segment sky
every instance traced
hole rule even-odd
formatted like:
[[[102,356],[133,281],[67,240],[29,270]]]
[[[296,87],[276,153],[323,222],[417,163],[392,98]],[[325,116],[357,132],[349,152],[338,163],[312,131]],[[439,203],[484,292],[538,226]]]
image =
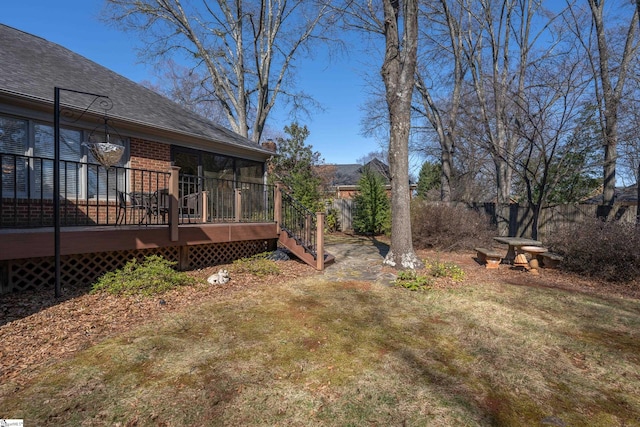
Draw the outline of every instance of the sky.
[[[1,0],[0,19],[1,23],[40,37],[69,49],[136,82],[157,80],[153,68],[140,62],[135,50],[143,45],[130,33],[125,33],[101,21],[99,16],[103,0]],[[300,124],[306,125],[311,133],[306,143],[313,146],[314,151],[320,152],[326,163],[335,164],[357,163],[359,159],[372,152],[381,150],[376,139],[363,137],[361,133],[362,108],[367,98],[366,84],[363,75],[365,64],[371,60],[352,51],[330,61],[322,51],[314,59],[298,63],[297,78],[297,88],[312,96],[323,107],[323,111],[312,112],[312,118],[300,118]],[[281,130],[291,122],[291,118],[283,112],[278,111],[269,125],[276,130]]]

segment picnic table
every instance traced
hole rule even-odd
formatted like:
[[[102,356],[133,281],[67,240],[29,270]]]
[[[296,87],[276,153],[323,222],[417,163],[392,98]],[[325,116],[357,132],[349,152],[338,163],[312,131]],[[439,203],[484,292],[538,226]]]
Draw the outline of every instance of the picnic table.
[[[502,259],[506,262],[511,264],[524,266],[528,265],[525,254],[526,251],[522,250],[523,247],[542,247],[542,242],[537,240],[518,237],[508,237],[498,236],[493,238],[497,242],[508,245],[508,250],[506,256]]]
[[[520,250],[530,255],[530,259],[527,266],[524,266],[533,274],[539,274],[539,256],[543,254],[548,252],[548,249],[540,246],[521,246]]]

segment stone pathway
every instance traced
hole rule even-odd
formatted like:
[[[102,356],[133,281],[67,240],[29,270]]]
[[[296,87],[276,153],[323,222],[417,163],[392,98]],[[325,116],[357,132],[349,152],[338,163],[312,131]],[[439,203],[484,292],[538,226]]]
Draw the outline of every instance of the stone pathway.
[[[367,281],[389,286],[396,278],[395,274],[382,272],[382,264],[384,257],[388,251],[388,246],[381,244],[375,244],[372,242],[359,242],[357,243],[344,243],[330,244],[326,245],[325,250],[335,256],[335,262],[327,267],[323,274],[326,279],[332,281]]]

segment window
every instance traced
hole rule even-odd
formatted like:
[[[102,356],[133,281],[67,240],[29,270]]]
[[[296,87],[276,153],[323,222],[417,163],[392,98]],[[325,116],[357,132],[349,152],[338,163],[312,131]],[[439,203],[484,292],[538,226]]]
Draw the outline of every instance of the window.
[[[34,184],[32,193],[33,197],[53,198],[53,186],[54,130],[52,126],[41,124],[34,124],[34,156],[32,170]],[[79,162],[82,158],[81,131],[61,129],[60,134],[60,172],[61,194],[67,198],[76,198],[80,197],[81,166]]]
[[[262,162],[248,160],[192,149],[172,146],[172,158],[175,165],[180,167],[180,175],[186,175],[201,176],[208,178],[233,181],[234,180],[255,183],[264,183],[264,163]]]
[[[54,148],[54,129],[52,125],[4,116],[0,116],[0,162],[2,169],[0,179],[2,184],[0,188],[2,197],[26,197],[51,199],[53,196]],[[122,168],[111,168],[107,170],[95,165],[96,161],[83,144],[83,132],[79,130],[60,128],[60,193],[62,197],[71,199],[115,197],[115,188],[125,188],[125,178],[126,170]],[[92,132],[89,137],[92,142],[105,140],[104,134]],[[118,165],[124,167],[128,158],[128,149]],[[116,140],[111,141],[128,147],[126,141]]]
[[[0,116],[0,152],[2,172],[1,178],[2,184],[0,190],[3,197],[15,197],[16,193],[25,195],[28,187],[27,160],[26,156],[28,148],[28,121]]]
[[[238,180],[242,182],[257,183],[263,183],[263,164],[258,162],[247,160],[237,160],[236,168],[238,172]]]
[[[205,177],[208,177],[223,180],[234,180],[234,159],[230,157],[208,153],[203,153],[203,173]]]

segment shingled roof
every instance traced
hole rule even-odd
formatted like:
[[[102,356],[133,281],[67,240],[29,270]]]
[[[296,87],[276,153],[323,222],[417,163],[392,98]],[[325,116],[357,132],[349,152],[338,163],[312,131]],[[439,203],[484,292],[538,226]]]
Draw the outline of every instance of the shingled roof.
[[[625,187],[616,187],[614,191],[615,202],[623,204],[631,204],[635,205],[638,201],[637,184]],[[599,194],[586,200],[582,203],[593,204],[603,204],[603,195]]]
[[[5,25],[0,25],[0,94],[18,97],[32,101],[37,101],[53,105],[54,86],[80,91],[108,95],[114,106],[109,112],[110,116],[134,125],[167,131],[211,142],[226,144],[242,149],[269,155],[273,154],[256,143],[208,120],[184,108],[165,97],[57,44]],[[64,92],[64,104],[86,108],[87,99],[68,92]]]
[[[358,185],[361,177],[365,168],[369,167],[375,172],[376,172],[383,178],[385,185],[389,185],[389,178],[390,174],[388,165],[375,158],[365,165],[357,164],[343,164],[335,165],[335,171],[332,184],[335,186]]]

